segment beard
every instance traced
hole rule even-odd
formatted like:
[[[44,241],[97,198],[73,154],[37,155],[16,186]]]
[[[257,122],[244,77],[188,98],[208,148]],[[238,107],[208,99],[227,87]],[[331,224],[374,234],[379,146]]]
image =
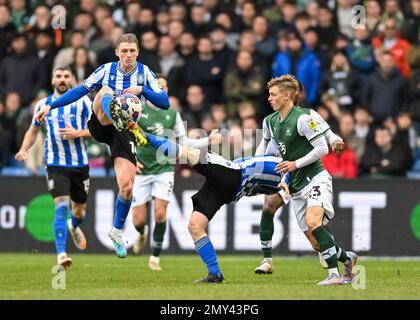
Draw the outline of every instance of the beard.
[[[70,88],[70,86],[65,84],[60,84],[54,87],[54,89],[61,95],[68,91]]]

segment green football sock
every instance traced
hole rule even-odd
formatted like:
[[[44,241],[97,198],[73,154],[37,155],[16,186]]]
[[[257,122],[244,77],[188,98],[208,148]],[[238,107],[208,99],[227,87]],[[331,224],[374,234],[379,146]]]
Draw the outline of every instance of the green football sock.
[[[320,248],[320,251],[324,259],[328,265],[328,269],[337,269],[338,272],[337,253],[335,243],[332,237],[328,231],[322,226],[321,226],[311,231],[317,241]]]
[[[144,234],[144,231],[145,225],[135,225],[135,229],[142,235]]]
[[[274,216],[263,211],[261,216],[260,229],[259,233],[260,237],[261,244],[261,248],[264,258],[271,258],[272,256],[272,239],[274,231],[274,221],[273,223]]]
[[[340,248],[336,243],[335,247],[337,252],[337,260],[343,263],[350,259],[347,254],[347,253],[344,249]]]
[[[152,256],[159,257],[162,247],[164,236],[166,229],[166,221],[165,221],[161,223],[156,223],[155,226],[153,233]]]

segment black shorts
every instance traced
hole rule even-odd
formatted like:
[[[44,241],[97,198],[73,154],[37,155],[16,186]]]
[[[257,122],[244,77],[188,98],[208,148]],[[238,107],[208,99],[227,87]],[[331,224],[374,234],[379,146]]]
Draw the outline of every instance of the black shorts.
[[[91,134],[93,138],[99,142],[107,144],[110,148],[111,159],[114,159],[116,157],[120,157],[128,160],[136,166],[136,141],[134,135],[130,132],[119,132],[112,124],[104,126],[99,121],[93,112],[90,119],[88,122],[88,127]]]
[[[200,163],[194,166],[194,169],[199,173],[206,177],[206,181],[198,192],[192,196],[193,206],[193,210],[204,214],[208,219],[210,221],[219,209],[225,204],[231,203],[234,200],[240,186],[242,177],[242,170],[223,165],[223,163],[219,161],[211,163],[211,159],[206,163]],[[231,162],[217,155],[216,157],[223,159],[227,163]]]
[[[89,168],[88,166],[76,168],[59,167],[53,166],[48,166],[47,169],[47,175],[46,175],[48,190],[54,199],[59,196],[70,196],[71,200],[77,203],[82,204],[86,203],[89,190]]]

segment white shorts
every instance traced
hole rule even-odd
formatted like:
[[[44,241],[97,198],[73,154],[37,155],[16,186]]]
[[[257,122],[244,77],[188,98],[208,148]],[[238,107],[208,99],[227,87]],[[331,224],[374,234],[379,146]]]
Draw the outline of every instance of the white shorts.
[[[152,198],[157,198],[166,201],[170,201],[173,190],[174,184],[174,172],[165,172],[155,175],[136,175],[133,187],[133,194],[132,207],[138,206],[148,202],[152,200]]]
[[[325,208],[325,214],[323,220],[323,225],[326,225],[334,216],[333,199],[332,178],[327,171],[323,171],[313,177],[310,183],[298,192],[291,195],[291,204],[297,219],[300,229],[304,232],[309,229],[306,223],[306,211],[307,207],[311,207],[313,206]]]

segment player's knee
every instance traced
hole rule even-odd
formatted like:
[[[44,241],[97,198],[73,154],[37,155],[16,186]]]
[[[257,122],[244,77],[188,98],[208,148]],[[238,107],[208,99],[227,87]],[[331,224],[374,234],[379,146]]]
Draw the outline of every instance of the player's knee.
[[[188,225],[188,229],[193,239],[196,239],[201,233],[203,231],[199,224],[195,221],[191,219],[190,220]]]
[[[125,180],[127,181],[123,181],[120,186],[120,190],[119,191],[120,195],[122,195],[124,199],[129,199],[132,197],[133,185],[132,181],[131,181],[128,179]]]
[[[113,93],[113,91],[111,87],[107,86],[102,86],[102,87],[99,91],[100,96],[106,93],[114,94]]]
[[[156,210],[155,215],[155,219],[156,223],[162,223],[166,221],[166,211],[162,210]]]
[[[132,196],[132,185],[126,185],[122,187],[119,192],[121,196],[125,199],[130,199]]]
[[[306,223],[309,229],[312,231],[321,225],[321,221],[315,216],[306,216]]]
[[[80,219],[84,218],[85,212],[85,210],[83,206],[74,206],[72,210],[74,217]]]

